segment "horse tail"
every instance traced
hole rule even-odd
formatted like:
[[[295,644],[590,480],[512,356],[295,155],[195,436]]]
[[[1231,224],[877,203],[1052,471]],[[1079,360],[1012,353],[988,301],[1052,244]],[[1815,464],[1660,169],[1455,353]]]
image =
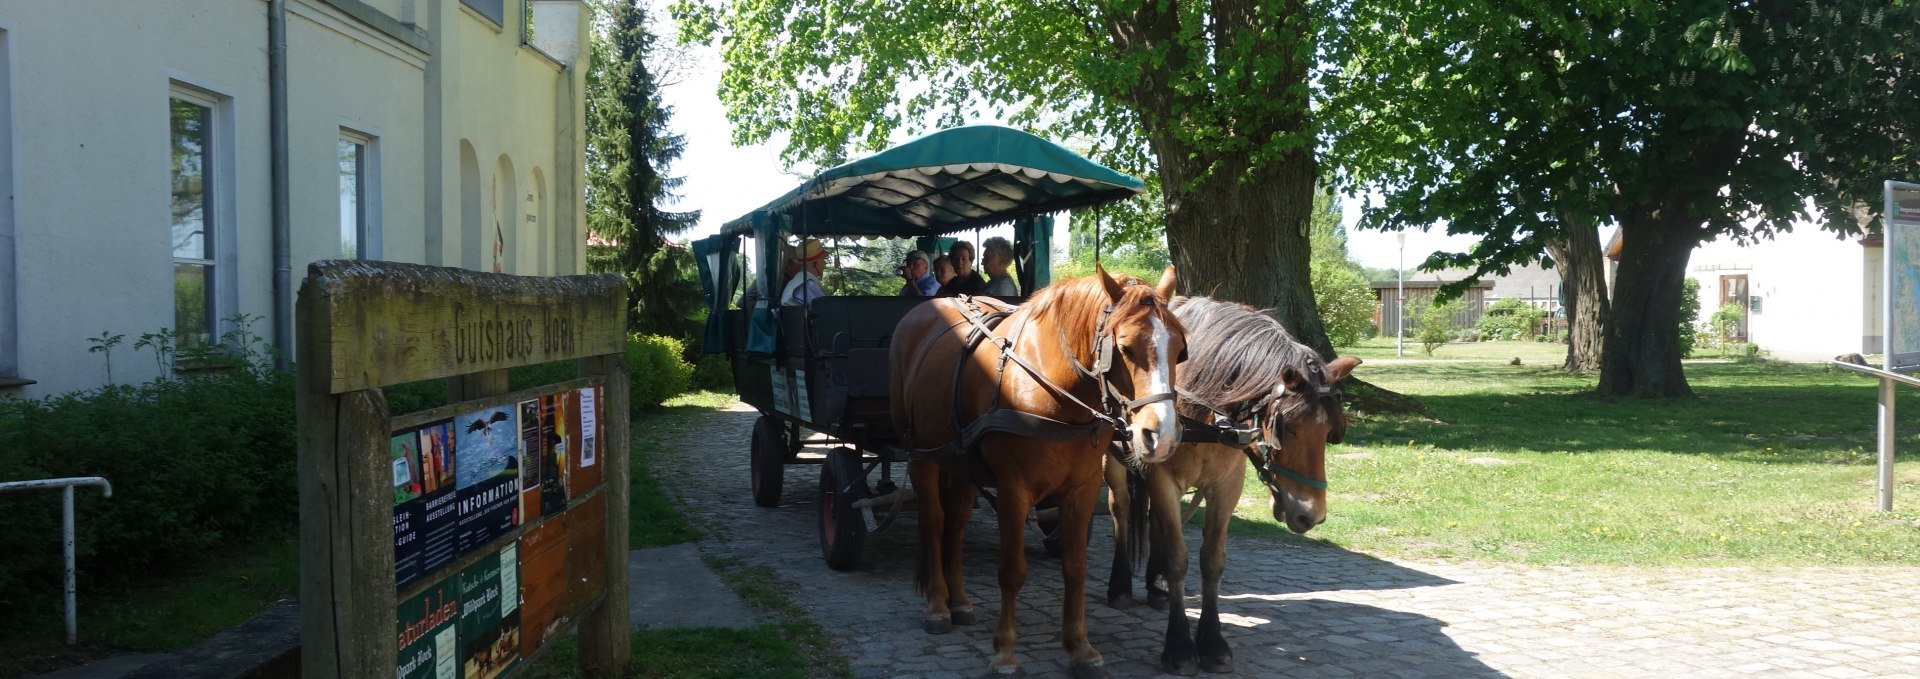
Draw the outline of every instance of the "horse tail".
[[[1146,488],[1146,478],[1142,469],[1129,466],[1126,472],[1126,491],[1129,496],[1127,522],[1128,544],[1126,545],[1128,557],[1134,564],[1145,565],[1150,537],[1148,529],[1151,506],[1151,495]]]

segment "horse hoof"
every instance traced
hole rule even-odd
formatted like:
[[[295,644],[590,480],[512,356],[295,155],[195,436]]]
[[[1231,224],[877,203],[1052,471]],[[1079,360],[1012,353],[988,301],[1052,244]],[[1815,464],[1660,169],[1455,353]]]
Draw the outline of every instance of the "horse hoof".
[[[1096,662],[1074,663],[1070,668],[1071,676],[1075,679],[1106,679],[1110,676],[1101,663]]]
[[[1213,673],[1230,673],[1234,672],[1234,663],[1231,656],[1227,656],[1220,658],[1202,658],[1199,664],[1202,671]]]
[[[1130,594],[1110,595],[1107,602],[1110,608],[1121,610],[1128,610],[1137,606],[1139,602]]]
[[[967,626],[977,624],[978,620],[976,615],[973,610],[969,609],[955,609],[951,611],[951,624],[957,626]]]
[[[1191,657],[1177,660],[1163,656],[1161,660],[1161,669],[1163,673],[1184,676],[1193,676],[1198,674],[1200,668]]]
[[[982,679],[1006,679],[1012,677],[1023,677],[1027,676],[1022,666],[1014,666],[1003,668],[990,668],[982,677]]]
[[[950,633],[953,629],[953,624],[949,619],[943,618],[929,618],[924,621],[924,628],[926,632],[931,635],[936,635]]]
[[[1156,610],[1163,611],[1167,611],[1168,599],[1166,593],[1150,592],[1147,596],[1146,602],[1148,606]]]

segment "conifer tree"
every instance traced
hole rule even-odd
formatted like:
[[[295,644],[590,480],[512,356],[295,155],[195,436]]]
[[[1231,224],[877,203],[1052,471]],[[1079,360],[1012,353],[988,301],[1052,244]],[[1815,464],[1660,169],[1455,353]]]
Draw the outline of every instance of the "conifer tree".
[[[670,176],[667,169],[684,151],[685,139],[668,128],[672,110],[662,102],[657,83],[646,62],[657,38],[648,30],[646,10],[635,0],[612,0],[598,9],[604,20],[593,33],[593,63],[588,76],[588,187],[589,269],[623,274],[629,287],[629,329],[683,338],[694,325],[689,318],[698,312],[700,295],[690,251],[670,244],[668,239],[697,223],[699,211],[674,212],[663,208],[674,202],[685,178]]]

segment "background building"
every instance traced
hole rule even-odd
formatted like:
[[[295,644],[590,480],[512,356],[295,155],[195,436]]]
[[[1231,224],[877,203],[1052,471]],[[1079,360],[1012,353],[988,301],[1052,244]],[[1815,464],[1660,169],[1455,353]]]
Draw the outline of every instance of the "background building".
[[[584,271],[584,100],[590,9],[579,0],[0,0],[0,194],[11,198],[0,205],[0,395],[38,396],[99,385],[106,380],[105,362],[85,341],[104,332],[129,338],[114,353],[115,382],[144,382],[159,369],[130,346],[139,334],[170,328],[188,342],[217,340],[240,314],[260,319],[252,329],[290,349],[292,298],[308,262],[331,257],[385,259],[527,275],[569,274]],[[284,64],[285,112],[274,107],[275,61]],[[281,159],[286,169],[285,206],[277,211],[274,172]],[[284,21],[284,60],[270,44],[270,25]]]

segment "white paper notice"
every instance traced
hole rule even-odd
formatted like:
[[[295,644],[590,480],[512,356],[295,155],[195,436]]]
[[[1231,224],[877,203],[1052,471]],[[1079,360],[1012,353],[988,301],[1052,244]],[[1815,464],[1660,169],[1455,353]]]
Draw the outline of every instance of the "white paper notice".
[[[435,636],[435,656],[436,664],[435,673],[436,679],[456,679],[459,666],[456,648],[456,636],[457,626],[450,626]]]
[[[503,617],[512,612],[518,607],[519,599],[518,574],[519,570],[517,550],[517,545],[510,544],[500,552],[501,617]]]
[[[595,465],[597,460],[596,435],[597,431],[597,417],[596,390],[592,388],[580,389],[580,424],[582,435],[582,449],[579,453],[582,467],[590,467]]]

